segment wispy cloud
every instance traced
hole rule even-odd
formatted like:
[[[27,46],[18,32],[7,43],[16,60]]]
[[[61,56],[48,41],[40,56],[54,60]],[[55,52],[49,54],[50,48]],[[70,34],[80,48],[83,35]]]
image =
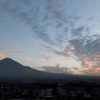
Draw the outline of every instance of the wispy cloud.
[[[16,19],[23,22],[27,24],[31,27],[34,32],[34,35],[38,38],[47,43],[51,45],[54,45],[59,46],[59,43],[63,43],[65,39],[65,35],[68,30],[69,29],[70,29],[72,24],[76,24],[74,23],[80,19],[80,17],[76,15],[72,16],[74,17],[69,17],[69,15],[66,15],[64,10],[62,10],[65,5],[63,4],[67,4],[65,0],[63,2],[59,2],[56,0],[45,0],[48,2],[43,2],[41,5],[34,0],[33,1],[29,0],[28,1],[24,0],[20,1],[14,0],[16,1],[11,0],[7,1],[5,0],[1,0],[0,2],[1,8],[3,11],[9,14],[11,14],[13,19]],[[52,33],[49,31],[53,29],[55,29],[55,35],[59,30],[59,34],[58,36],[57,34],[53,40],[50,35]],[[79,31],[81,30],[79,29],[75,29]],[[60,32],[61,31],[62,29],[62,32]],[[63,32],[64,34],[61,33]]]
[[[9,52],[20,53],[24,52],[23,51],[23,49],[21,45],[16,45],[12,47],[9,47]]]
[[[54,16],[52,17],[59,18],[60,18],[61,13],[60,12],[57,8],[58,6],[58,2],[57,4],[56,0],[47,0],[48,2],[48,7],[47,7],[49,11],[50,12],[52,12],[50,13]]]
[[[32,58],[25,57],[17,56],[20,58],[27,61],[32,61]]]
[[[71,31],[72,35],[76,36],[77,35],[82,35],[83,32],[85,28],[84,26],[80,26],[77,28],[72,28]]]
[[[30,58],[22,58],[27,61],[32,61],[32,59]]]
[[[41,55],[40,58],[42,61],[46,61],[51,59],[52,58],[48,55]]]
[[[8,51],[9,49],[9,47],[4,45],[0,45],[0,51]]]
[[[22,46],[20,45],[15,47],[16,50],[15,51],[21,52],[22,50]]]

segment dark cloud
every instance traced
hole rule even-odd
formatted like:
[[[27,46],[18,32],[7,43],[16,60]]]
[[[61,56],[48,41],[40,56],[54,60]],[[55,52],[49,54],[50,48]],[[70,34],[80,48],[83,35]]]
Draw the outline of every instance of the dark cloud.
[[[61,67],[58,65],[56,66],[45,66],[41,67],[44,71],[54,73],[67,73],[65,74],[71,73],[70,68],[65,67]]]
[[[83,31],[85,28],[84,26],[80,26],[77,28],[73,28],[71,29],[71,33],[74,35],[82,35]]]
[[[85,30],[86,33],[89,34],[91,30],[91,29],[88,25]]]
[[[49,34],[42,30],[36,30],[38,31],[34,31],[36,32],[36,36],[41,39],[45,42],[51,44],[52,45],[56,45],[56,43],[50,39],[49,35],[47,35]]]
[[[65,52],[58,51],[53,49],[51,49],[53,53],[55,53],[57,55],[64,57],[70,57],[68,56],[70,55]]]
[[[94,19],[94,17],[90,17],[86,20],[89,21],[90,21]]]
[[[74,66],[72,68],[75,70],[79,70],[79,68]]]
[[[55,54],[63,57],[69,57],[70,55],[65,52],[59,51],[52,48],[51,47],[44,44],[40,44],[41,46],[49,50]]]
[[[55,39],[58,43],[60,45],[63,43],[64,39],[64,35],[62,34],[57,34],[56,38]]]
[[[64,25],[62,23],[57,23],[56,28],[60,28]]]
[[[81,39],[71,39],[73,40],[69,40],[70,45],[73,45],[71,46],[75,49],[74,50],[78,49],[79,50],[75,52],[80,53],[81,53],[82,50],[81,49],[83,48],[83,44],[85,40]],[[78,48],[79,47],[81,48]]]
[[[77,16],[73,19],[77,20],[82,18],[81,17]]]
[[[51,47],[44,44],[40,43],[41,46],[47,49],[53,49]]]

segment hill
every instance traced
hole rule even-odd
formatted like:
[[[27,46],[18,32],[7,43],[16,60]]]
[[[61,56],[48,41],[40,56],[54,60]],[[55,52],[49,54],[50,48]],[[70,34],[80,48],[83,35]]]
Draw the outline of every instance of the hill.
[[[26,81],[30,80],[39,81],[74,81],[72,82],[79,81],[99,81],[100,79],[99,75],[98,77],[96,76],[85,76],[79,75],[63,74],[64,73],[60,74],[54,73],[49,73],[37,70],[27,66],[24,66],[17,62],[9,58],[6,58],[0,61],[0,81]]]

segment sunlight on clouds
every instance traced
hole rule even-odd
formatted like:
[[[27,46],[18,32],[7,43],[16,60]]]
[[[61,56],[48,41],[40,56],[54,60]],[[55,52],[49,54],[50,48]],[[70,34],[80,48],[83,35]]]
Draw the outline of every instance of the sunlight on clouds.
[[[100,55],[99,54],[97,55],[95,54],[94,56],[93,53],[90,57],[85,54],[84,53],[83,58],[82,67],[86,69],[91,73],[96,73],[100,72]]]
[[[77,60],[79,58],[77,56],[73,54],[72,57]]]
[[[95,68],[94,73],[96,73],[100,72],[100,68]]]

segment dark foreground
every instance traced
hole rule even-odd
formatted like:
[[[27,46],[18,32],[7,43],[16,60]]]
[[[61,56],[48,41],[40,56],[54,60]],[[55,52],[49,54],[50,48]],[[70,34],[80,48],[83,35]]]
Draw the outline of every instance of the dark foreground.
[[[38,82],[40,83],[34,82],[27,82],[15,83],[11,83],[1,82],[0,85],[0,100],[100,100],[100,83],[89,83],[85,82],[71,83],[64,82],[60,83],[60,82],[58,83],[54,82],[56,83],[49,82],[51,83],[45,82]]]

